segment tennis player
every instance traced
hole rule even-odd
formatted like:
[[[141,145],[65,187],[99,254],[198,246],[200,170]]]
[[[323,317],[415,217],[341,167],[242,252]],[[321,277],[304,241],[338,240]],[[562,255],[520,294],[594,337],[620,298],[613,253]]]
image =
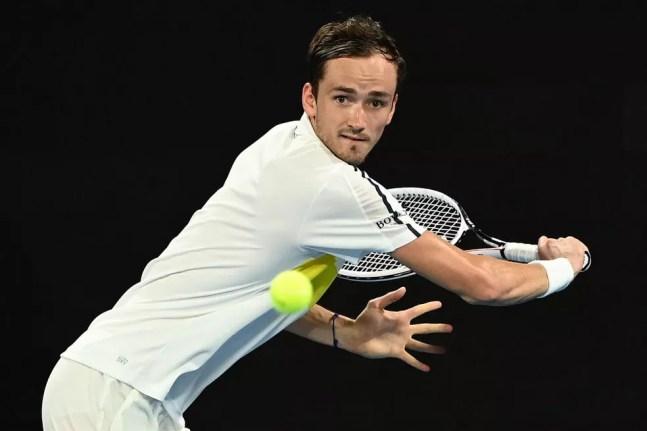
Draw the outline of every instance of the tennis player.
[[[448,324],[410,324],[411,320],[441,306],[431,301],[397,313],[384,309],[405,295],[404,287],[370,301],[356,319],[340,316],[317,305],[304,314],[282,315],[273,310],[267,288],[275,274],[327,253],[335,257],[338,268],[346,261],[356,262],[370,251],[388,252],[418,273],[473,303],[512,304],[544,296],[564,288],[582,268],[586,247],[575,238],[539,239],[541,260],[527,266],[465,253],[417,225],[385,188],[359,168],[393,118],[398,100],[398,86],[404,75],[405,63],[392,40],[372,18],[355,17],[324,25],[318,30],[309,46],[311,77],[302,90],[303,117],[274,127],[237,157],[225,182],[159,256],[148,263],[139,281],[127,290],[113,308],[98,316],[78,339],[62,353],[45,387],[42,411],[44,430],[184,430],[183,413],[203,390],[242,357],[284,329],[317,342],[332,345],[368,358],[395,357],[424,372],[430,369],[409,352],[442,353],[442,348],[413,339],[414,335],[452,331]]]

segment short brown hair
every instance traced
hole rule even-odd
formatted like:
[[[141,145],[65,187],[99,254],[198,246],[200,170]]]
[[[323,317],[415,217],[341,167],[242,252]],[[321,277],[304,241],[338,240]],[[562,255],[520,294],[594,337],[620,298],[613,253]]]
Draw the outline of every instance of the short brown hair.
[[[406,74],[406,63],[396,47],[395,40],[384,31],[380,23],[369,17],[361,16],[353,16],[343,21],[328,23],[319,28],[309,45],[307,58],[309,66],[309,81],[313,87],[313,92],[316,98],[319,81],[323,78],[325,63],[329,60],[346,57],[367,57],[377,53],[382,54],[389,61],[395,64],[397,69],[397,88],[399,88]]]

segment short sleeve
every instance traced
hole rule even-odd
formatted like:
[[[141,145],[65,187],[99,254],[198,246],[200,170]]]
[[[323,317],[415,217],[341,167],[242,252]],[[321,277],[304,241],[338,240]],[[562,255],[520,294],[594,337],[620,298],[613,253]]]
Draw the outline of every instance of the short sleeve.
[[[370,252],[391,252],[419,237],[425,230],[413,221],[393,196],[382,186],[357,167],[348,165],[334,172],[313,201],[300,229],[299,240],[303,248],[317,252],[331,254],[356,264],[362,257]]]

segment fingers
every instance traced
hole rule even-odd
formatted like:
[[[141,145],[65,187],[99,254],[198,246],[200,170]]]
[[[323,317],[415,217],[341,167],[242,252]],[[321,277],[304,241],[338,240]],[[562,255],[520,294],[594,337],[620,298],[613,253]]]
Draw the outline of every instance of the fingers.
[[[448,324],[440,323],[424,323],[420,324],[411,325],[412,334],[420,334],[443,333],[452,333],[453,329],[452,325]]]
[[[419,316],[428,312],[436,310],[442,308],[442,303],[439,301],[433,301],[417,305],[405,311],[409,320],[412,320]]]
[[[442,346],[434,345],[425,343],[414,339],[411,339],[407,344],[406,348],[412,350],[425,353],[436,354],[446,354],[446,349]]]
[[[547,236],[543,235],[539,237],[538,241],[538,245],[539,259],[543,259],[547,258],[547,243],[548,239]]]
[[[428,372],[431,368],[427,365],[418,360],[406,351],[402,351],[404,352],[399,356],[400,359],[409,365],[419,370],[424,372]]]
[[[369,305],[374,306],[372,307],[383,309],[402,298],[406,292],[406,288],[404,286],[394,291],[389,292],[381,297],[375,298],[369,301]]]
[[[588,251],[588,247],[578,239],[572,236],[553,238],[549,238],[543,235],[538,240],[539,257],[542,259],[553,259],[561,257],[565,257],[569,259],[573,267],[574,271],[578,272],[582,269],[586,261],[585,255]]]

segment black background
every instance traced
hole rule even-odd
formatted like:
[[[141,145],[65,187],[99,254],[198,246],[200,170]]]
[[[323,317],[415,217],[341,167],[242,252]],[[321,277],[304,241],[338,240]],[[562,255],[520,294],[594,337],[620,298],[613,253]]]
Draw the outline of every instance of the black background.
[[[645,354],[644,258],[647,139],[646,9],[643,2],[395,2],[382,6],[373,2],[337,3],[279,2],[230,4],[175,2],[65,2],[52,0],[38,6],[23,2],[17,11],[15,31],[5,33],[10,48],[3,70],[3,160],[2,261],[4,327],[4,421],[15,429],[39,429],[42,389],[59,353],[72,343],[96,315],[112,306],[126,288],[137,281],[147,261],[157,256],[223,181],[235,156],[275,124],[299,118],[307,43],[321,24],[359,11],[374,16],[395,37],[410,67],[394,121],[364,168],[386,187],[417,186],[438,189],[456,198],[484,230],[511,240],[534,241],[540,234],[580,236],[593,251],[594,266],[560,294],[507,309],[473,306],[417,277],[371,286],[337,281],[320,303],[352,317],[360,312],[367,300],[404,284],[409,294],[394,309],[433,299],[443,300],[443,309],[421,320],[453,323],[455,334],[427,339],[448,346],[448,355],[422,358],[433,367],[427,375],[394,360],[367,360],[283,333],[243,359],[207,389],[185,415],[190,429],[373,429],[500,430],[638,429],[645,400],[641,378]]]

